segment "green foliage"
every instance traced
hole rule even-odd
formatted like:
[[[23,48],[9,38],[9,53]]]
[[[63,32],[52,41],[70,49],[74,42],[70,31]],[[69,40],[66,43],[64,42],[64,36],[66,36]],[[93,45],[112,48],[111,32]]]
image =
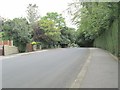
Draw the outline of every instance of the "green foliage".
[[[76,33],[74,28],[63,27],[61,30],[61,42],[59,43],[64,44],[70,44],[75,43],[76,39]]]
[[[65,23],[65,21],[61,14],[59,14],[55,12],[50,12],[52,13],[47,13],[47,15],[42,17],[41,18],[38,23],[39,30],[36,32],[38,32],[40,33],[36,35],[38,35],[38,40],[41,40],[39,41],[45,44],[43,45],[42,43],[43,47],[46,43],[47,46],[45,47],[56,47],[56,45],[66,44],[75,43],[75,38],[76,40],[75,33],[75,29],[71,28],[68,28]]]
[[[36,34],[38,27],[37,23],[40,18],[40,16],[38,12],[38,6],[35,4],[29,4],[27,8],[27,19],[29,23],[33,30],[31,34],[32,34],[32,38],[34,42],[38,37],[37,36],[37,32]]]
[[[82,31],[87,31],[89,35],[91,34],[95,36],[96,36],[95,38],[98,36],[106,30],[108,30],[110,25],[112,24],[110,23],[114,21],[111,19],[118,17],[115,15],[111,13],[116,13],[114,10],[114,3],[100,3],[102,2],[98,3],[92,2],[88,4],[81,9],[81,21],[79,27],[81,32]],[[110,9],[112,8],[113,10]]]
[[[119,12],[118,19],[118,58],[120,61],[120,1],[118,4],[118,14]]]
[[[42,37],[39,37],[39,40],[42,39],[41,43],[42,41],[43,43],[48,45],[48,47],[51,47],[59,44],[57,43],[60,42],[61,38],[61,36],[60,38],[61,32],[60,31],[63,26],[65,26],[65,22],[63,16],[62,18],[61,14],[59,14],[55,12],[56,13],[52,12],[51,13],[47,13],[47,15],[42,17],[41,20],[39,20],[38,24],[40,28],[39,30],[43,31],[41,32],[42,36],[40,35],[38,35]]]
[[[4,29],[3,33],[4,31],[3,39],[6,40],[13,40],[14,44],[14,45],[18,47],[20,52],[26,51],[25,50],[26,44],[31,41],[31,33],[32,29],[28,23],[26,19],[22,18],[14,18],[16,19],[6,21],[3,26],[3,31]]]
[[[79,46],[92,46],[93,42],[96,47],[99,47],[105,49],[109,51],[117,56],[118,56],[118,20],[117,22],[119,15],[120,17],[119,8],[120,3],[116,2],[84,2],[80,3],[78,0],[71,5],[74,6],[75,9],[74,12],[71,12],[73,16],[73,20],[78,27],[77,34],[77,40],[76,40]]]
[[[43,29],[45,33],[44,32],[45,36],[47,36],[51,41],[56,42],[60,41],[60,31],[59,27],[57,27],[55,26],[55,22],[51,21],[53,20],[48,20],[49,18],[52,19],[50,17],[46,18],[42,17],[44,18],[41,18],[40,22],[39,20],[39,26]]]
[[[112,24],[114,20],[118,18],[118,3],[112,2],[85,2],[79,3],[81,2],[77,1],[72,4],[72,6],[73,4],[75,9],[73,13],[72,11],[73,19],[73,20],[78,27],[77,34],[78,32],[77,37],[77,42],[78,44],[83,46],[87,44],[89,45],[90,44],[98,37],[107,30],[109,30],[109,29]]]
[[[3,26],[2,24],[3,30],[4,33],[3,34],[3,40],[12,40],[12,32],[13,34],[12,30],[14,26],[14,24],[12,20],[6,20],[8,21],[4,22]]]
[[[109,30],[110,31],[106,30],[103,34],[102,33],[100,37],[96,38],[94,42],[94,46],[101,48],[102,48],[109,51],[113,54],[117,56],[118,56],[118,49],[119,51],[118,46],[119,45],[118,42],[119,44],[118,37],[118,21],[117,18],[111,26]]]
[[[61,28],[66,26],[65,21],[65,20],[62,16],[62,14],[58,14],[57,12],[51,12],[47,13],[47,15],[41,18],[43,19],[47,20],[45,19],[53,21],[55,25],[55,27],[59,28],[57,27]]]
[[[29,5],[27,8],[27,19],[23,18],[15,18],[12,20],[8,20],[4,21],[0,27],[0,30],[2,27],[3,31],[2,35],[4,40],[13,40],[13,44],[18,47],[20,52],[24,52],[26,49],[26,44],[32,42],[33,45],[40,45],[44,48],[54,48],[61,45],[62,44],[66,45],[71,44],[71,46],[75,46],[75,44],[76,34],[75,29],[67,27],[65,21],[65,20],[62,16],[62,14],[59,14],[55,12],[51,12],[46,14],[47,15],[40,18],[40,16],[38,14],[38,7],[35,3],[34,5],[30,4]],[[35,41],[33,42],[31,41]]]
[[[2,38],[3,32],[0,32],[0,41],[2,41]]]
[[[3,24],[5,20],[5,19],[0,16],[0,31],[3,30]]]

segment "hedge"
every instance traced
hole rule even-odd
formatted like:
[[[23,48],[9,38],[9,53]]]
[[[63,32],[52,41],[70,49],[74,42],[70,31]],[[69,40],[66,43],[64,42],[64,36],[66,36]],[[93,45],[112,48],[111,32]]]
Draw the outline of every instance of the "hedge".
[[[114,20],[113,24],[110,26],[109,30],[107,30],[103,33],[97,38],[94,40],[94,46],[97,47],[110,51],[111,53],[118,57],[120,52],[118,49],[119,49],[119,45],[117,44],[119,44],[118,35],[118,20],[116,20],[118,19]]]

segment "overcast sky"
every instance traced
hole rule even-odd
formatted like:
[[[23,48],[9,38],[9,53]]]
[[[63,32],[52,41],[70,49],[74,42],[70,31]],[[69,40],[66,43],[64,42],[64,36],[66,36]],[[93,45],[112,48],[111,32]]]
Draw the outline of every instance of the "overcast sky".
[[[25,17],[26,15],[27,6],[30,4],[36,4],[39,8],[39,12],[41,16],[43,16],[48,12],[55,12],[62,13],[64,18],[66,18],[66,23],[67,21],[68,26],[74,27],[70,22],[70,18],[68,14],[67,15],[67,11],[65,12],[64,12],[68,7],[68,3],[70,3],[74,0],[0,0],[0,16],[1,16],[8,19],[12,19],[18,17]]]

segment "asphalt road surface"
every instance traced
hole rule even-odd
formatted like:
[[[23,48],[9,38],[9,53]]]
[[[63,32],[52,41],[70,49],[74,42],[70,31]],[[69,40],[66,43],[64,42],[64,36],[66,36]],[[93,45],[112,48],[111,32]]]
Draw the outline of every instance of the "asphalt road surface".
[[[82,82],[83,82],[81,87],[83,88],[90,87],[91,85],[92,88],[97,87],[105,88],[103,87],[107,86],[106,87],[116,88],[118,87],[117,82],[118,78],[117,67],[118,69],[117,62],[111,56],[107,54],[109,56],[103,57],[102,61],[105,57],[106,58],[105,62],[101,62],[99,59],[97,64],[95,60],[94,62],[94,59],[96,60],[97,59],[93,54],[91,58],[90,55],[98,52],[94,52],[94,50],[87,48],[66,48],[64,49],[56,49],[40,52],[33,53],[31,54],[27,54],[10,58],[3,59],[2,62],[2,87],[5,88],[70,88],[73,84],[73,87],[77,86],[74,84],[77,83],[78,85]],[[102,67],[102,69],[106,68],[104,69],[107,71],[101,70],[100,64],[104,65]],[[95,77],[95,78],[99,78],[99,80],[97,81],[97,79],[91,79]],[[102,55],[101,57],[96,55],[98,58],[102,58]],[[103,54],[103,51],[96,50],[99,52],[102,52]],[[96,71],[99,75],[96,76]],[[105,86],[103,82],[107,83]],[[99,66],[97,69],[94,69],[98,66],[97,65]],[[106,76],[107,78],[109,74],[109,78],[106,79]],[[89,63],[87,64],[87,62],[89,59]],[[89,73],[83,73],[87,71]],[[104,52],[104,56],[106,53],[107,52]],[[106,64],[111,64],[107,66],[106,65]],[[79,78],[83,78],[81,79],[79,81]],[[93,81],[93,83],[89,83],[92,81]],[[93,61],[90,61],[90,59],[93,60]],[[86,68],[84,67],[86,67],[85,64],[88,68]],[[99,73],[103,73],[104,74],[99,74]],[[113,66],[111,69],[111,65]],[[88,70],[88,69],[89,67],[90,70]],[[96,82],[98,82],[98,83],[97,85]],[[98,70],[99,68],[100,72]],[[82,72],[82,73],[79,72],[83,71]],[[80,76],[83,75],[83,77]],[[85,75],[86,77],[86,78],[84,77]],[[101,84],[102,82],[103,84],[103,85]],[[111,60],[108,59],[110,58]],[[111,82],[109,83],[106,82]]]

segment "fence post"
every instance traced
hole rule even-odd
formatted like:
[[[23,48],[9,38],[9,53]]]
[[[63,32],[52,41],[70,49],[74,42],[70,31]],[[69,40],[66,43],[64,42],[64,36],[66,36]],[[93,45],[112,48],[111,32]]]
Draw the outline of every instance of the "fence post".
[[[13,46],[13,40],[11,40],[11,46]]]

